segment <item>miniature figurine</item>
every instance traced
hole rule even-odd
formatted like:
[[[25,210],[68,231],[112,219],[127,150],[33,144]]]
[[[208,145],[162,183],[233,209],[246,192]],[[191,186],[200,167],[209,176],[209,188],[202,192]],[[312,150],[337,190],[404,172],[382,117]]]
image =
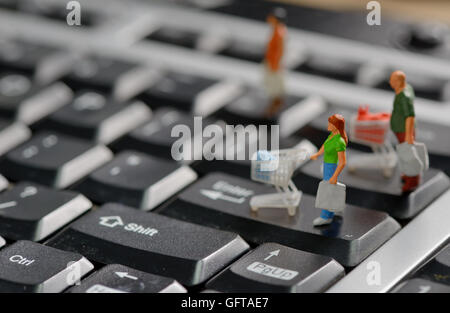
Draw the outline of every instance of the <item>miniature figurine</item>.
[[[285,25],[286,11],[281,8],[275,8],[269,15],[267,18],[267,22],[272,26],[272,33],[271,38],[267,46],[264,61],[264,83],[265,91],[269,99],[268,106],[266,112],[266,116],[270,118],[279,111],[283,103],[283,97],[285,92],[284,79],[284,75],[282,67],[282,60],[284,52],[284,47],[287,30]]]
[[[348,142],[348,138],[345,129],[345,120],[343,116],[339,114],[334,114],[328,118],[328,131],[331,132],[327,139],[317,153],[313,154],[310,158],[312,160],[317,160],[318,156],[324,154],[323,173],[323,180],[320,184],[316,198],[316,207],[322,208],[321,215],[312,222],[315,227],[332,223],[335,213],[341,212],[345,206],[345,185],[338,183],[338,178],[346,164],[346,149]]]
[[[402,191],[406,192],[414,190],[419,186],[421,177],[420,173],[428,167],[428,156],[425,145],[415,142],[415,121],[414,98],[414,90],[406,81],[406,75],[401,71],[394,71],[390,77],[390,85],[396,94],[393,105],[393,110],[391,116],[391,129],[395,134],[399,143],[397,147],[397,151],[399,159],[400,170],[402,171],[402,178],[403,182]]]

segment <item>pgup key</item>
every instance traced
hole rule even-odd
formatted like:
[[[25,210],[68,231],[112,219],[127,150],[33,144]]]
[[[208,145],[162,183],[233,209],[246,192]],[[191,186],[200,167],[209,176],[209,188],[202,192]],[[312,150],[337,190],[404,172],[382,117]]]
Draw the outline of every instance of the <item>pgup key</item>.
[[[54,247],[80,253],[92,260],[105,264],[118,263],[146,272],[173,278],[185,285],[197,285],[207,280],[247,250],[249,246],[239,235],[192,224],[169,218],[158,214],[141,212],[119,204],[107,204],[83,217],[74,223],[67,229],[48,243]]]
[[[79,282],[80,278],[93,269],[93,265],[81,255],[75,253],[62,251],[36,243],[28,241],[19,241],[0,251],[0,292],[41,292],[50,293],[61,292],[67,288]]]
[[[121,265],[113,264],[104,267],[100,270],[92,275],[88,279],[83,280],[81,284],[70,289],[69,292],[74,293],[183,293],[187,292],[186,289],[175,280],[170,278],[164,277],[143,272]]]
[[[274,243],[268,243],[260,246],[237,261],[207,284],[207,288],[214,290],[226,292],[320,292],[325,290],[344,275],[344,268],[332,258],[297,250]]]

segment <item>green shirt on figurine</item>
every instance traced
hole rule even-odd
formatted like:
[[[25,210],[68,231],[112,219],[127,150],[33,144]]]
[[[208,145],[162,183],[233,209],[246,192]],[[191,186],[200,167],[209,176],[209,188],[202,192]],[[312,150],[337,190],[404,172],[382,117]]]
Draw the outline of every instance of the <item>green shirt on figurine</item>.
[[[397,133],[401,133],[405,132],[406,125],[406,118],[415,116],[414,107],[414,92],[412,87],[408,83],[405,88],[401,92],[395,96],[393,109],[391,117],[391,128],[393,132]]]
[[[335,134],[337,135],[330,134],[324,144],[324,162],[326,163],[337,164],[338,162],[338,152],[345,151],[346,149],[346,143],[344,139],[342,138],[340,134]]]

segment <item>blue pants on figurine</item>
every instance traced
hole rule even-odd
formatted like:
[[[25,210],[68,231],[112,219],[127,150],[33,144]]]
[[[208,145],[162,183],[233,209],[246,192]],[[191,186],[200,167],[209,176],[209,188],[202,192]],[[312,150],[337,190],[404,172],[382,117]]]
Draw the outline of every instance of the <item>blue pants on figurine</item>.
[[[328,181],[329,181],[334,174],[337,168],[337,164],[335,163],[328,163],[324,162],[323,165],[323,180]],[[321,217],[325,219],[329,219],[333,218],[335,213],[333,212],[331,212],[325,209],[322,209],[320,216]]]

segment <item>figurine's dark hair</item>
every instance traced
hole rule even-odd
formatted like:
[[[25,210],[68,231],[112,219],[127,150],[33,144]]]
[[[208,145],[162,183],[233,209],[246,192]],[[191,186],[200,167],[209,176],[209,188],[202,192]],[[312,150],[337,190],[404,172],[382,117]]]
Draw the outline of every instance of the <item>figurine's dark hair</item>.
[[[334,114],[328,118],[328,121],[337,128],[342,138],[345,140],[346,144],[348,144],[348,137],[345,130],[345,120],[343,116],[339,114]]]
[[[283,23],[286,23],[287,21],[287,13],[285,9],[281,7],[277,7],[273,9],[272,10],[270,14],[270,15],[274,16],[276,19]]]

